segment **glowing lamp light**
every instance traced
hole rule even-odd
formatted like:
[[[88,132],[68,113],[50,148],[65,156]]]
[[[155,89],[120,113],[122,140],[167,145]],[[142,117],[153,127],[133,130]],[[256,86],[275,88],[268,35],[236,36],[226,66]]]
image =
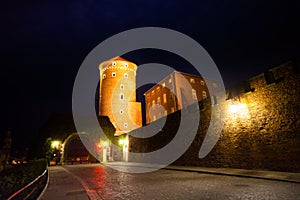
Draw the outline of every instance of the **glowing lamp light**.
[[[51,142],[51,146],[52,148],[56,148],[57,149],[59,147],[60,143],[61,142],[56,140]]]
[[[125,141],[124,139],[119,139],[119,145],[122,145],[120,146],[124,145]]]
[[[230,105],[229,109],[232,114],[234,114],[238,113],[239,109],[238,105],[234,104],[233,104],[231,105]]]

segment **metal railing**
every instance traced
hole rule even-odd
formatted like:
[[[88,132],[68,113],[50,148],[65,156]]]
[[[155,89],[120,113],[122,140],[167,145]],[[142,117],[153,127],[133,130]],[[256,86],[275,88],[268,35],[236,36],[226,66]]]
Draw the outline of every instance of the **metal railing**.
[[[21,196],[21,194],[23,194],[22,199],[30,199],[30,196],[32,196],[36,190],[40,189],[41,183],[40,185],[40,181],[46,174],[48,177],[48,166],[41,175],[40,175],[32,181],[25,186],[20,189],[10,196],[7,200],[10,200],[17,199],[17,196]],[[30,191],[25,190],[28,188],[36,183],[36,187],[35,185]]]

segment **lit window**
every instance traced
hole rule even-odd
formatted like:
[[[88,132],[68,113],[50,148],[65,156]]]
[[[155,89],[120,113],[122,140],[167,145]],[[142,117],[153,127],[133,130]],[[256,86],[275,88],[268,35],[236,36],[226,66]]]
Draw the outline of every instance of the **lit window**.
[[[155,91],[154,90],[150,93],[153,95],[154,95]]]
[[[165,110],[164,113],[164,115],[167,115],[167,110]]]
[[[112,77],[116,77],[116,72],[112,72]]]
[[[124,114],[124,111],[122,110],[120,110],[120,114]]]
[[[116,62],[112,62],[112,65],[115,66],[116,66]]]
[[[192,89],[192,95],[193,99],[197,100],[197,96],[196,91],[195,89]]]
[[[124,100],[124,94],[122,92],[120,95],[120,100]]]
[[[173,113],[175,110],[173,106],[171,109],[171,113]]]
[[[157,120],[156,119],[156,115],[153,116],[153,121]]]
[[[191,78],[190,81],[191,83],[195,83],[195,79]]]
[[[126,63],[123,65],[126,67],[128,67],[128,64]]]
[[[206,91],[202,91],[202,94],[203,98],[207,98],[207,96]]]
[[[161,105],[161,100],[159,96],[157,99],[157,104],[160,105]]]
[[[128,74],[126,72],[124,75],[125,78],[128,78]]]
[[[203,80],[201,80],[200,83],[202,85],[204,85],[205,84]]]
[[[165,87],[165,82],[161,85],[164,87]]]
[[[103,74],[103,79],[107,78],[106,77],[106,74]]]
[[[169,82],[170,83],[172,83],[172,79],[170,77]]]
[[[128,124],[126,123],[124,123],[124,127],[127,128],[128,126]]]
[[[120,87],[121,90],[125,89],[124,88],[124,84],[121,84]]]
[[[156,104],[155,103],[155,100],[152,100],[152,105]]]
[[[158,87],[156,89],[158,93],[160,91],[160,87]]]
[[[164,93],[163,96],[163,102],[166,103],[167,101],[166,93]]]

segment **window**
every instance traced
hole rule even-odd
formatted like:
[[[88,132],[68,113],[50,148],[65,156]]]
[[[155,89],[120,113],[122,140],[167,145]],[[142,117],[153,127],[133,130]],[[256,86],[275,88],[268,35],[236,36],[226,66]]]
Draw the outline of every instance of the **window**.
[[[103,79],[107,78],[106,77],[106,74],[103,74]]]
[[[116,62],[112,62],[112,65],[115,66],[116,66]]]
[[[126,63],[123,65],[126,67],[128,67],[128,64]]]
[[[164,93],[163,96],[163,102],[166,103],[167,102],[166,93]]]
[[[128,74],[126,72],[124,75],[124,78],[128,78]]]
[[[172,83],[172,79],[170,77],[169,82],[170,83]]]
[[[120,110],[120,114],[124,114],[124,111],[122,110]]]
[[[193,99],[197,100],[197,96],[196,91],[195,89],[192,89],[192,95]]]
[[[120,95],[120,100],[124,100],[124,94],[122,92]]]
[[[156,89],[158,93],[160,91],[160,87],[158,87]]]
[[[157,120],[156,119],[156,115],[153,115],[153,121]]]
[[[170,100],[174,99],[173,98],[173,94],[171,92],[170,96]]]
[[[120,87],[121,90],[124,90],[124,84],[121,84]]]
[[[128,125],[125,121],[124,126],[125,129],[126,127],[127,129]]]
[[[190,83],[195,83],[195,79],[193,78],[191,78],[190,81]]]
[[[162,87],[165,87],[165,81],[162,85]]]
[[[202,91],[202,95],[204,99],[208,97],[207,96],[206,91]]]
[[[112,77],[116,77],[116,72],[112,72]]]
[[[200,82],[201,85],[205,85],[205,83],[202,79]]]
[[[175,110],[173,106],[171,109],[171,113],[173,113]]]
[[[146,97],[149,98],[150,96],[150,94],[147,94]]]
[[[155,92],[155,91],[154,89],[151,93],[153,96]]]
[[[164,115],[167,115],[167,110],[164,110]]]
[[[152,100],[152,105],[155,105],[155,100]]]
[[[161,100],[159,96],[157,99],[157,104],[160,105],[161,105]]]

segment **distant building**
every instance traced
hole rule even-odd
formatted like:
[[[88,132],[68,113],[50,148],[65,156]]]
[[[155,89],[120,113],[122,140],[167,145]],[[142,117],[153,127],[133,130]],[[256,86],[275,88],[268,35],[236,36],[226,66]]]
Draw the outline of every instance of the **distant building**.
[[[140,102],[136,102],[136,75],[137,65],[120,57],[116,57],[104,62],[99,65],[100,75],[100,81],[99,104],[99,115],[108,116],[111,122],[116,129],[116,135],[120,135],[128,132],[141,126],[142,125],[141,104]]]
[[[176,71],[175,71],[166,77],[156,85],[144,93],[145,99],[146,123],[147,124],[169,114],[182,109],[183,108],[208,97],[209,97],[209,93],[208,89],[207,84],[212,84],[212,88],[218,88],[218,83],[211,81],[209,83],[204,81],[202,77],[194,75]]]
[[[8,164],[8,161],[10,156],[11,146],[12,145],[11,134],[9,130],[6,135],[6,136],[3,141],[0,141],[0,171],[4,169],[5,169]]]

